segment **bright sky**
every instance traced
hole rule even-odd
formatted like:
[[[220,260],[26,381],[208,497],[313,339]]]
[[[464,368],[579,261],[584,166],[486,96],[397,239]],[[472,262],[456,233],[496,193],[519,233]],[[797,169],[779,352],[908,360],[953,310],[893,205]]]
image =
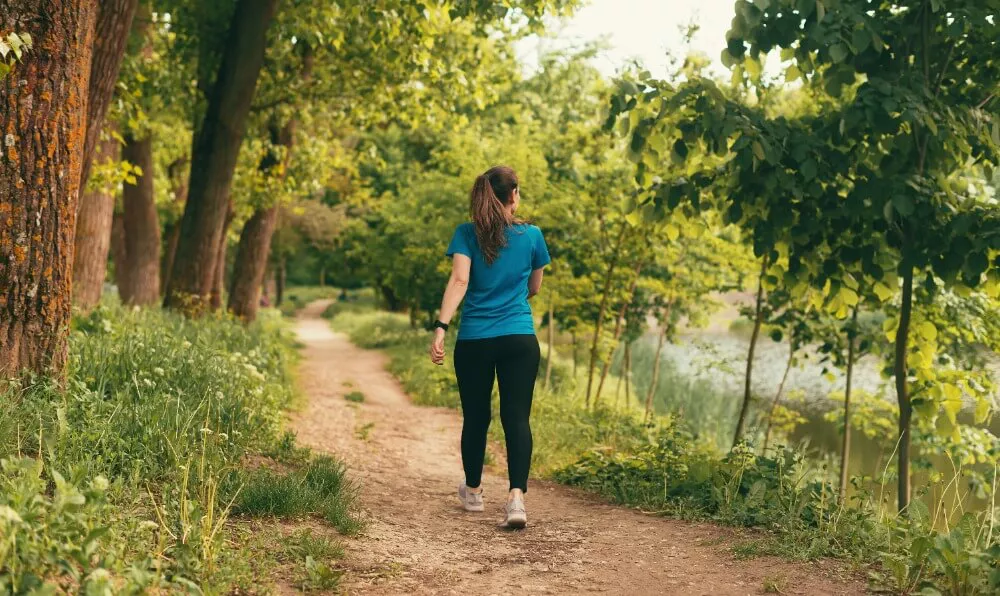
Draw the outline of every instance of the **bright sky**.
[[[527,65],[533,64],[539,48],[556,48],[577,45],[587,41],[605,39],[611,47],[594,62],[604,74],[611,76],[631,58],[639,58],[656,77],[664,75],[667,64],[665,54],[669,50],[681,58],[687,53],[681,28],[693,22],[701,28],[692,41],[692,49],[706,54],[716,66],[717,72],[726,72],[718,59],[725,44],[725,36],[733,15],[734,0],[590,0],[589,4],[580,10],[560,28],[556,25],[551,28],[556,40],[531,39],[523,41],[518,52]]]

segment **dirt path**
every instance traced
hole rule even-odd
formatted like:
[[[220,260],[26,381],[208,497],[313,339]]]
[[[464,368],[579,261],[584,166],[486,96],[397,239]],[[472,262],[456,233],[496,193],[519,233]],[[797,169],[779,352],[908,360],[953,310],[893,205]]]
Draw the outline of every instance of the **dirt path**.
[[[522,532],[509,532],[500,527],[506,480],[491,469],[484,479],[487,513],[464,513],[453,493],[462,476],[458,444],[461,420],[457,411],[414,406],[385,368],[386,356],[356,347],[319,317],[327,303],[313,303],[302,312],[296,329],[305,355],[299,376],[309,402],[291,423],[302,444],[345,458],[359,483],[369,526],[361,538],[346,540],[347,591],[356,594],[453,594],[559,593],[737,595],[762,593],[769,586],[785,594],[860,594],[864,586],[850,580],[834,578],[832,565],[793,564],[770,558],[735,560],[726,546],[733,544],[733,532],[710,525],[667,520],[604,504],[592,497],[556,484],[534,480],[527,498],[529,528]],[[365,402],[353,405],[343,397],[355,389],[364,392]]]

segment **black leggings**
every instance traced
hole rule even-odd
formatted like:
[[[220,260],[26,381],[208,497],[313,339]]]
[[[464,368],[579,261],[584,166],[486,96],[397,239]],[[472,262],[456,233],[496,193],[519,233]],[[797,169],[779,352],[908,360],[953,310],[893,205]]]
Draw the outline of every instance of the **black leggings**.
[[[506,439],[510,488],[526,491],[532,451],[532,439],[529,419],[535,382],[539,365],[540,351],[535,335],[522,334],[471,340],[459,340],[455,345],[454,360],[464,417],[461,441],[461,447],[467,487],[480,487],[487,439],[487,433],[491,420],[491,399],[495,377],[499,384],[501,421]]]

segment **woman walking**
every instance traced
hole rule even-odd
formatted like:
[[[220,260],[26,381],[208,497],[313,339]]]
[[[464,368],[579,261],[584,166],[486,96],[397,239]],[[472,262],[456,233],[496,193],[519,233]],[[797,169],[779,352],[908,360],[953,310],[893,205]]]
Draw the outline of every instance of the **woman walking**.
[[[444,341],[449,322],[464,299],[464,304],[454,356],[454,362],[464,417],[461,444],[465,481],[458,488],[459,497],[466,511],[484,511],[481,482],[488,430],[491,420],[491,398],[495,378],[499,385],[501,422],[505,433],[508,459],[509,491],[506,507],[506,524],[513,528],[524,528],[528,522],[524,503],[532,451],[532,441],[529,419],[540,354],[528,299],[540,291],[544,269],[550,259],[541,231],[514,216],[520,202],[518,179],[512,168],[497,165],[477,178],[471,192],[470,208],[472,222],[458,225],[446,254],[453,259],[451,276],[445,290],[430,352],[434,364],[443,364],[445,355]]]

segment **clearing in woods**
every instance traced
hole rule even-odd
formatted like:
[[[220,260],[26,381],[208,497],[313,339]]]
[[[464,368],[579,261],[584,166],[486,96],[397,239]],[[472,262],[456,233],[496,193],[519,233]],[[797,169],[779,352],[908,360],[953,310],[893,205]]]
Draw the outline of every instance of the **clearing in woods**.
[[[361,483],[361,498],[368,525],[361,537],[345,540],[346,591],[350,593],[393,594],[504,593],[563,593],[740,595],[775,592],[786,594],[862,594],[865,586],[830,563],[794,563],[768,557],[737,561],[730,550],[740,539],[736,531],[707,524],[671,520],[605,504],[591,496],[563,486],[533,479],[526,499],[530,525],[522,532],[507,531],[500,526],[506,489],[505,469],[488,469],[484,478],[487,512],[476,514],[463,512],[453,491],[462,477],[458,444],[462,420],[459,411],[414,406],[385,367],[387,358],[379,352],[357,348],[319,316],[329,302],[321,301],[306,307],[300,315],[296,332],[304,347],[300,378],[308,402],[290,423],[303,445],[344,458],[350,467],[350,475]],[[353,403],[343,397],[358,388],[364,393],[364,402]]]

